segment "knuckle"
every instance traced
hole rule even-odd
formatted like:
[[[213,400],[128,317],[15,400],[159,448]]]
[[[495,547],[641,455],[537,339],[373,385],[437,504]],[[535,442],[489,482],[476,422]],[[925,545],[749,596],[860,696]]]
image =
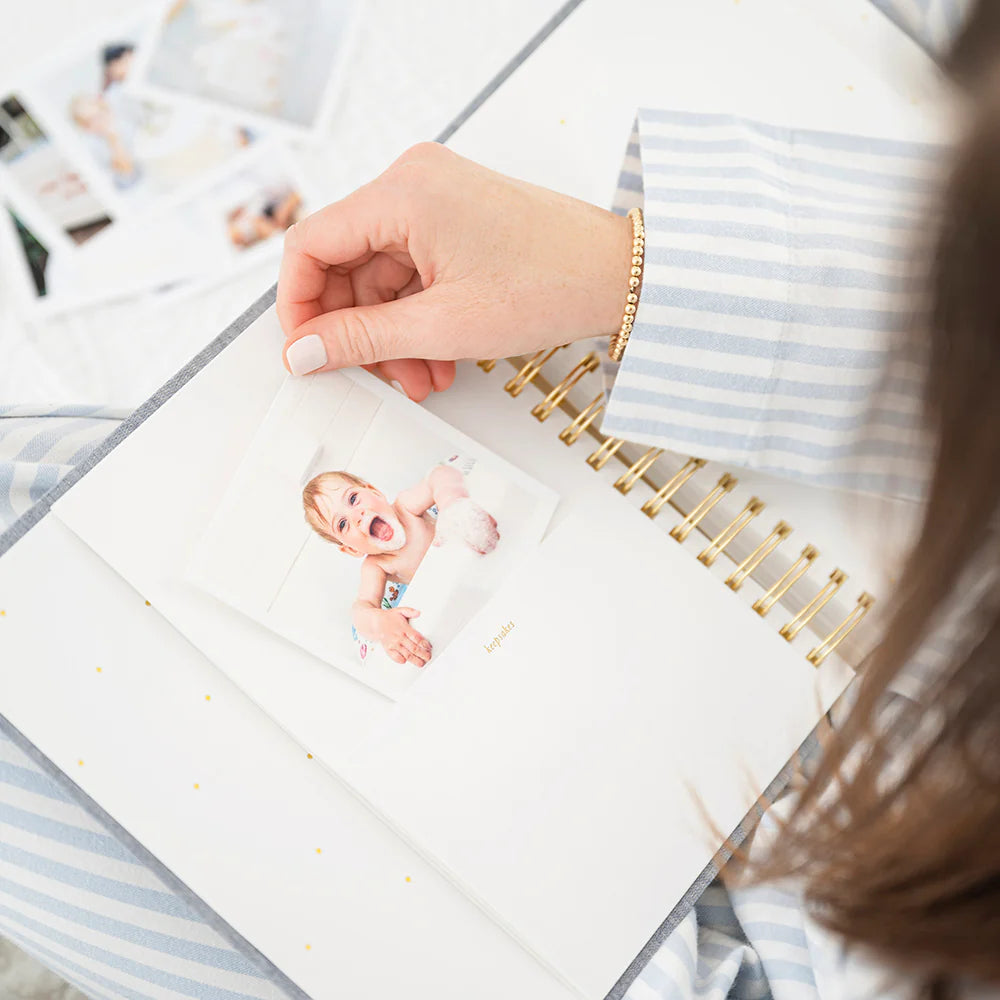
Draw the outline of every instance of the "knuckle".
[[[442,162],[449,156],[454,155],[439,143],[426,141],[412,146],[402,153],[389,169],[388,173],[393,182],[393,186],[403,194],[411,198],[417,197],[424,193],[435,178],[440,175]]]
[[[380,360],[377,344],[377,340],[369,323],[363,315],[355,315],[345,326],[343,334],[345,351],[354,362],[373,363]]]
[[[440,155],[444,148],[441,144],[430,141],[422,141],[411,146],[401,154],[397,162],[401,164],[421,163],[434,162]]]

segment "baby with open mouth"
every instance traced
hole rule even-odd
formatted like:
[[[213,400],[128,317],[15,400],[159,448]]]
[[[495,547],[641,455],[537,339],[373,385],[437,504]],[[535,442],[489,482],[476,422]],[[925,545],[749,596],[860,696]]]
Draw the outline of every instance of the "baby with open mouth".
[[[418,484],[404,491],[392,502],[370,483],[346,471],[328,471],[313,477],[303,490],[303,506],[307,522],[319,535],[353,557],[363,558],[358,596],[352,607],[352,621],[359,634],[379,642],[392,660],[422,667],[431,658],[431,644],[410,622],[421,612],[409,607],[384,608],[382,602],[387,582],[409,583],[431,545],[456,536],[481,556],[493,551],[500,537],[495,518],[469,498],[461,471],[449,465],[438,465]],[[433,506],[438,510],[436,519],[430,511]]]

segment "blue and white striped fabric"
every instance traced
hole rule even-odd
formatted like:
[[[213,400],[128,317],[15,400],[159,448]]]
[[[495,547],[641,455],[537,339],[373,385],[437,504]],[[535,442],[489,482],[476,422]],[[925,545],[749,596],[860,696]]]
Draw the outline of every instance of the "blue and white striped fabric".
[[[632,440],[833,486],[913,498],[920,496],[928,467],[928,450],[920,434],[920,399],[923,370],[906,335],[913,321],[915,242],[941,178],[945,158],[939,146],[780,127],[727,115],[644,109],[639,113],[637,142],[631,144],[615,207],[643,199],[646,230],[645,272],[635,327],[613,385],[603,431]]]
[[[13,741],[0,724],[0,933],[95,1000],[281,1000],[288,996],[267,978],[98,822]]]
[[[625,995],[625,1000],[850,1000],[877,997],[881,1000],[900,1000],[913,996],[913,983],[897,971],[891,972],[857,949],[848,950],[807,915],[801,895],[791,886],[747,886],[729,890],[718,880],[706,889],[692,910],[645,967]],[[773,844],[781,820],[787,818],[794,800],[788,794],[763,817],[750,850],[751,856]]]
[[[87,457],[116,427],[127,412],[106,407],[65,405],[57,407],[0,406],[0,532],[49,491],[73,466]]]

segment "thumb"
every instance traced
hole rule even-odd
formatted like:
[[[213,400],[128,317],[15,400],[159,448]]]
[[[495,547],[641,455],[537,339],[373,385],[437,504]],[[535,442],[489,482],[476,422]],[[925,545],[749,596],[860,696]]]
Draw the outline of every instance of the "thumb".
[[[420,616],[420,611],[410,607],[397,607],[396,610],[409,620]]]
[[[411,358],[454,360],[447,346],[454,339],[448,336],[449,324],[444,316],[439,288],[432,288],[393,301],[334,310],[304,322],[291,333],[284,350],[285,365],[292,375],[304,375],[319,371],[374,364],[388,360]]]

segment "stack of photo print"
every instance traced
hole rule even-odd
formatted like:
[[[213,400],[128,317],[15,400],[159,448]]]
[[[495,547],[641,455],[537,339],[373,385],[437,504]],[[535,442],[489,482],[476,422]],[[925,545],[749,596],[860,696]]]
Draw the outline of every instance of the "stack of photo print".
[[[174,0],[136,11],[122,22],[101,25],[34,65],[29,76],[0,95],[0,250],[5,288],[13,289],[19,311],[33,317],[127,296],[171,293],[219,282],[266,256],[279,253],[283,231],[313,208],[316,200],[300,167],[299,150],[324,133],[338,94],[344,56],[356,17],[357,0]]]

